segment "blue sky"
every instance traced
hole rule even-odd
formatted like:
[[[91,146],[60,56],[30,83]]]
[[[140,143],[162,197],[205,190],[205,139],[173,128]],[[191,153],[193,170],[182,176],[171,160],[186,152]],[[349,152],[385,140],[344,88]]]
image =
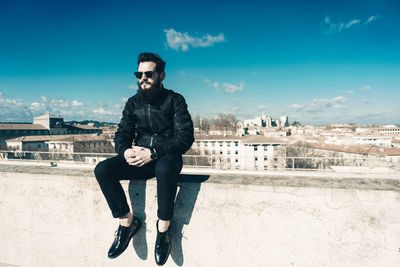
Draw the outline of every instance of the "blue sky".
[[[33,117],[48,112],[61,115],[67,120],[80,120],[89,119],[118,122],[126,99],[136,93],[136,81],[132,73],[137,69],[136,58],[141,51],[158,52],[167,63],[164,86],[185,95],[191,115],[214,116],[221,112],[235,114],[239,120],[252,118],[263,113],[274,118],[288,114],[290,123],[296,120],[306,124],[352,123],[369,124],[400,124],[400,1],[204,1],[193,3],[186,1],[40,1],[24,1],[0,0],[0,121],[32,121]]]

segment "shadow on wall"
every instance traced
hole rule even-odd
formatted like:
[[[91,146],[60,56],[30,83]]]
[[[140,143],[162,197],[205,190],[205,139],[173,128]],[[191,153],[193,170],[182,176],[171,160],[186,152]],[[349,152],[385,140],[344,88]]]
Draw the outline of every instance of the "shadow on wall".
[[[208,180],[209,176],[207,175],[180,175],[178,186],[179,188],[175,201],[174,211],[174,215],[171,222],[171,236],[172,240],[171,257],[177,265],[182,266],[184,261],[182,246],[182,231],[185,224],[189,224],[202,182]],[[129,184],[129,196],[130,196],[133,213],[136,216],[142,221],[142,229],[135,236],[132,243],[137,254],[141,259],[146,260],[148,256],[148,249],[146,237],[147,228],[145,211],[146,185],[147,180],[137,180],[131,180]]]

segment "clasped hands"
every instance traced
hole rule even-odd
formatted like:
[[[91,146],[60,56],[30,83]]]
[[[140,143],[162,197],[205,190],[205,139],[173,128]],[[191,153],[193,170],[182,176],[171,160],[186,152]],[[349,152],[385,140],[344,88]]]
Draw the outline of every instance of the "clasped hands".
[[[124,157],[126,161],[129,165],[140,167],[152,161],[151,157],[151,153],[150,149],[144,147],[136,146],[132,146],[132,148],[126,149],[124,153]]]

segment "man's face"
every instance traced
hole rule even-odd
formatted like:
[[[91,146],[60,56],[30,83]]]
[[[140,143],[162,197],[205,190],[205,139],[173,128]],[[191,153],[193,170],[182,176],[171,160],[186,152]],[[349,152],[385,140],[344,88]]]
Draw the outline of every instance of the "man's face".
[[[142,72],[143,73],[141,78],[139,79],[138,80],[139,88],[146,91],[148,90],[152,91],[156,91],[160,88],[162,79],[159,74],[155,71],[156,67],[156,63],[149,61],[145,62],[140,62],[138,68],[138,72]],[[149,71],[153,72],[152,73],[151,78],[147,77],[144,73]]]

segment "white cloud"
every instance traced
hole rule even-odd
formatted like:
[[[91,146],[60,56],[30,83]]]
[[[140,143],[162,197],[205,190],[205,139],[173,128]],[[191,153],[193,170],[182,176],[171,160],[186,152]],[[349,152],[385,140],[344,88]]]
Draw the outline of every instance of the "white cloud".
[[[342,31],[355,27],[353,26],[369,24],[370,23],[378,18],[378,16],[371,16],[362,24],[360,19],[353,19],[346,22],[345,21],[334,23],[330,17],[326,16],[324,20],[324,30],[325,34],[341,33]]]
[[[113,112],[108,110],[106,110],[102,107],[97,108],[99,109],[95,109],[94,108],[93,113],[101,115],[113,115]]]
[[[36,101],[29,103],[23,103],[22,101],[5,96],[4,94],[0,92],[0,121],[23,122],[32,122],[33,117],[45,114],[49,112],[53,114],[60,114],[66,121],[71,120],[80,120],[91,119],[105,121],[116,122],[120,119],[121,115],[120,111],[122,107],[122,104],[113,105],[114,108],[110,109],[106,103],[102,101],[98,101],[95,105],[95,107],[91,107],[77,100],[70,101],[61,99],[49,99],[48,97],[42,96]],[[78,109],[73,107],[81,107]]]
[[[378,15],[374,15],[376,16],[370,16],[364,23],[364,24],[368,24],[377,19],[381,16]]]
[[[108,109],[108,104],[101,100],[98,100],[97,102],[97,106],[105,109]]]
[[[291,104],[293,105],[289,105],[289,109],[290,108],[296,111],[302,108],[303,106],[299,104]]]
[[[361,87],[360,90],[368,91],[371,90],[371,86],[367,85],[365,85]]]
[[[313,99],[310,103],[302,104],[304,105],[298,104],[293,104],[288,107],[297,112],[309,112],[307,113],[321,112],[331,108],[337,109],[347,107],[344,105],[339,104],[347,102],[346,98],[342,96],[338,96],[332,99]]]
[[[244,88],[244,82],[240,82],[240,84],[238,85],[231,84],[229,83],[225,83],[223,84],[225,92],[229,93],[233,93],[238,91],[242,91]]]
[[[338,96],[332,99],[333,102],[337,102],[342,103],[347,102],[347,99],[345,97],[341,96]]]
[[[10,99],[1,92],[0,93],[0,121],[22,121],[26,122],[31,121],[32,117],[32,113],[29,106],[22,103],[21,102],[14,99]]]
[[[35,115],[40,115],[48,112],[46,104],[42,102],[34,102],[30,104],[30,108],[31,112]]]
[[[171,29],[167,30],[163,30],[166,34],[167,43],[169,47],[177,51],[181,50],[182,51],[187,51],[191,45],[191,47],[208,47],[213,45],[216,43],[224,42],[225,40],[224,34],[220,33],[219,35],[213,36],[209,34],[204,35],[200,37],[194,37],[190,36],[187,32],[184,33],[178,32],[171,28]]]
[[[221,90],[220,89],[219,83],[217,82],[215,82],[212,84],[214,88],[216,88],[217,91]]]
[[[120,100],[122,103],[126,103],[128,99],[129,98],[123,97],[121,98],[120,99]]]
[[[52,107],[59,108],[66,108],[70,107],[70,103],[69,102],[62,99],[52,99],[50,100],[50,104]]]
[[[222,84],[219,82],[214,82],[208,79],[205,79],[204,81],[208,86],[213,87],[218,91],[220,91],[222,90],[226,92],[231,94],[237,92],[237,91],[241,91],[243,90],[245,85],[243,81],[241,81],[239,85],[236,85],[231,83],[225,82]]]
[[[326,16],[324,20],[325,23],[329,24],[331,21],[330,17]]]
[[[0,92],[0,104],[2,108],[0,111],[4,115],[1,117],[8,117],[12,121],[17,121],[22,119],[23,117],[25,121],[31,121],[34,116],[38,116],[49,112],[52,113],[59,113],[62,115],[78,115],[83,112],[75,113],[69,110],[72,107],[84,106],[85,104],[73,99],[72,103],[68,101],[61,99],[48,99],[47,97],[43,96],[40,97],[40,101],[35,101],[29,104],[26,104],[10,99],[5,98]]]
[[[342,23],[332,23],[330,17],[326,17],[324,21],[325,23],[326,25],[327,23],[328,28],[325,29],[325,33],[328,34],[336,32],[341,32],[344,26],[344,24]]]
[[[338,92],[350,94],[354,94],[354,91],[352,90],[341,90]]]
[[[334,109],[338,109],[345,108],[345,105],[336,104],[334,105],[333,106]]]
[[[108,104],[103,101],[99,100],[98,102],[97,100],[97,108],[93,110],[93,113],[99,115],[111,115],[113,116],[120,115],[120,111],[116,112],[112,111],[111,108],[109,108]],[[115,105],[114,106],[115,108]]]
[[[258,104],[257,109],[265,109],[268,107],[265,105],[259,105]]]
[[[352,27],[352,26],[357,24],[360,23],[360,20],[356,19],[353,20],[348,22],[345,27],[348,28]]]
[[[85,105],[85,104],[76,100],[73,100],[71,105],[74,107],[86,106]]]

